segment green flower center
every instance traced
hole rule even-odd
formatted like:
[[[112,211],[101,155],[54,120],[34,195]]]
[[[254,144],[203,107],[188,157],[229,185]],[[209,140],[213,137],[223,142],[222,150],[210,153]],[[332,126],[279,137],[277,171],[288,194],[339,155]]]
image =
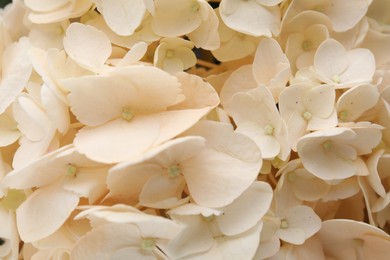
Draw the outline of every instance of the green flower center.
[[[264,128],[264,133],[267,135],[273,135],[274,131],[274,128],[271,126],[270,125],[266,125]]]
[[[181,170],[179,166],[177,165],[174,165],[170,166],[167,170],[168,175],[170,178],[174,178],[180,175],[181,174]]]
[[[332,142],[331,141],[327,141],[322,144],[322,145],[324,149],[324,150],[328,152],[332,150],[333,146]]]
[[[143,252],[148,252],[148,253],[152,252],[155,245],[155,241],[152,239],[148,239],[150,238],[142,240],[141,244],[141,248]]]
[[[312,115],[309,111],[305,111],[302,115],[303,118],[307,121],[309,121],[312,117]]]
[[[283,229],[287,229],[289,227],[288,223],[286,219],[282,219],[280,223],[280,228]]]
[[[78,167],[70,163],[68,165],[67,163],[66,170],[66,176],[71,177],[76,177],[78,171]]]
[[[121,114],[121,118],[129,122],[133,119],[134,115],[133,111],[128,107],[124,107],[122,110]]]

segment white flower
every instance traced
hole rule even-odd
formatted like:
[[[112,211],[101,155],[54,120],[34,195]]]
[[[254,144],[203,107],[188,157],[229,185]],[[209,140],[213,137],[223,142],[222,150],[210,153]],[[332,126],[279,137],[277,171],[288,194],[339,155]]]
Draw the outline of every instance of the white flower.
[[[371,51],[367,49],[359,48],[347,51],[340,43],[333,39],[327,39],[319,46],[314,57],[314,69],[319,79],[325,83],[334,85],[338,88],[346,88],[365,83],[371,83],[375,70],[375,58]]]

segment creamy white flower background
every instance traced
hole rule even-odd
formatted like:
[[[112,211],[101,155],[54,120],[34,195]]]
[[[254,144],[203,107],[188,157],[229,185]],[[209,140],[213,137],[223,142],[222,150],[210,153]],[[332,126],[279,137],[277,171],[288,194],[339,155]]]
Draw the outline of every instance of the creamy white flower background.
[[[121,259],[256,259],[339,260],[388,259],[390,251],[390,14],[390,0],[23,0],[15,0],[0,11],[0,259],[61,259],[90,260]]]

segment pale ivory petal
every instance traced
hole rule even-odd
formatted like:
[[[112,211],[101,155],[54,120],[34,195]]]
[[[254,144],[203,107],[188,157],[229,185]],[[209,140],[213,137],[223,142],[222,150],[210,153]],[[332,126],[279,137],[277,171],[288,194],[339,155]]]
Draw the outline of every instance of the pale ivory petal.
[[[281,223],[281,227],[278,231],[279,237],[283,240],[290,243],[299,245],[304,243],[304,241],[319,231],[321,227],[321,220],[310,207],[306,206],[297,206],[287,210],[283,213],[284,219],[281,220],[281,222],[286,221],[288,226],[285,229]]]
[[[258,85],[256,80],[254,77],[252,70],[252,65],[244,65],[235,71],[229,76],[224,85],[220,93],[221,104],[225,107],[230,102],[232,97],[237,93],[242,92],[246,92],[257,87]]]
[[[349,65],[343,73],[339,75],[340,83],[354,82],[358,82],[367,83],[371,82],[376,69],[374,56],[370,50],[361,48],[359,48],[348,51],[347,55],[349,60]]]
[[[341,1],[331,0],[324,10],[324,13],[328,15],[328,16],[332,22],[333,28],[335,31],[340,32],[346,31],[354,27],[365,15],[372,0],[357,0],[345,2]]]
[[[185,202],[189,200],[181,199],[184,188],[186,184],[185,180],[182,176],[178,176],[173,178],[168,176],[161,175],[157,175],[151,177],[144,185],[139,197],[140,204],[147,207],[156,208],[166,209],[173,208],[185,203]]]
[[[336,95],[335,90],[333,86],[324,84],[325,85],[320,85],[312,88],[308,90],[303,100],[304,105],[311,114],[317,117],[323,118],[327,118],[334,112]],[[312,128],[308,130],[313,130]]]
[[[370,155],[368,159],[366,160],[367,166],[370,172],[370,173],[367,177],[367,179],[371,187],[376,193],[382,197],[386,197],[386,191],[381,181],[381,177],[378,172],[378,169],[382,169],[384,168],[379,168],[378,164],[384,152],[384,150],[382,149]],[[380,161],[382,161],[382,167],[384,166],[383,162],[387,162],[386,157],[383,158],[385,159]]]
[[[2,55],[2,78],[0,84],[0,114],[4,113],[7,108],[15,99],[22,91],[31,75],[32,70],[32,66],[27,51],[30,46],[29,39],[24,37],[18,40],[20,41],[12,44],[7,47]]]
[[[319,234],[325,254],[340,259],[347,259],[353,257],[356,259],[373,259],[384,260],[388,258],[388,249],[390,246],[390,237],[382,230],[376,227],[363,222],[344,219],[331,219],[323,222]]]
[[[159,165],[143,163],[126,165],[126,162],[120,163],[110,169],[106,180],[109,191],[107,198],[112,198],[117,199],[123,202],[125,201],[131,205],[135,205],[138,201],[139,194],[141,193],[143,186],[147,181],[150,178],[158,174],[162,173]]]
[[[385,68],[387,63],[390,59],[390,55],[387,50],[387,46],[389,46],[390,42],[390,35],[387,34],[373,29],[369,29],[369,30],[365,37],[361,47],[366,48],[373,52],[373,53],[375,57],[375,61],[378,69],[379,68],[383,67]],[[379,1],[375,1],[374,3],[379,3]]]
[[[216,217],[216,221],[221,231],[224,235],[231,236],[237,235],[254,227],[261,219],[269,209],[272,200],[273,194],[271,186],[267,183],[263,182],[254,182],[243,194],[223,209],[224,214]]]
[[[202,216],[197,215],[191,216],[175,215],[172,211],[170,214],[174,220],[178,221],[184,225],[183,230],[179,233],[173,239],[169,241],[167,248],[167,252],[170,257],[174,259],[177,259],[194,254],[204,252],[210,249],[214,244],[213,234],[211,232],[207,224],[204,220]]]
[[[259,246],[260,238],[260,232],[262,228],[263,224],[262,222],[258,223],[252,228],[245,232],[235,235],[236,236],[222,237],[218,242],[218,248],[221,252],[223,259],[229,260],[244,259],[252,259],[256,252]]]
[[[47,133],[51,123],[45,111],[44,111],[30,98],[26,94],[16,99],[13,105],[13,112],[15,120],[17,124],[18,129],[31,141],[37,141],[41,140],[45,137]]]
[[[79,201],[79,196],[72,192],[67,191],[61,188],[61,182],[57,182],[56,184],[44,187],[37,190],[31,195],[20,205],[16,211],[17,225],[21,239],[25,242],[32,242],[43,238],[55,232],[66,220],[77,206]]]
[[[55,126],[60,133],[64,134],[68,131],[70,124],[69,110],[65,103],[63,103],[47,85],[43,84],[41,91],[41,100],[48,118],[53,122]]]
[[[148,46],[147,43],[141,41],[141,42],[136,43],[126,54],[118,63],[117,66],[122,67],[133,65],[142,59],[146,53],[147,51]]]
[[[338,77],[346,70],[349,65],[349,58],[345,49],[340,43],[333,39],[327,39],[319,46],[314,57],[314,66],[315,70],[321,78],[325,83],[332,83],[335,78],[336,82],[340,80]]]
[[[182,35],[187,34],[193,31],[200,26],[203,19],[202,14],[204,12],[208,12],[207,10],[203,10],[204,6],[201,0],[156,0],[154,4],[155,4],[155,14],[152,22],[152,26],[153,30],[159,35],[166,37],[173,37]]]
[[[142,260],[155,260],[156,258],[156,256],[152,254],[140,254],[140,249],[136,247],[126,247],[115,251],[110,257],[109,259],[114,260],[118,260],[137,259],[142,258]]]
[[[81,153],[94,160],[106,163],[111,163],[125,161],[140,155],[153,146],[158,145],[172,138],[185,131],[192,126],[212,108],[206,108],[200,109],[192,109],[169,111],[143,116],[135,117],[129,122],[122,119],[117,119],[98,127],[86,127],[79,131],[74,141],[77,150]]]
[[[54,10],[50,12],[30,12],[28,16],[29,20],[34,23],[41,24],[45,24],[57,22],[60,22],[66,19],[71,18],[79,17],[90,9],[92,2],[89,0],[79,0],[75,2],[70,1],[60,9]]]
[[[261,41],[257,48],[255,56],[253,63],[253,74],[258,84],[262,84],[273,87],[285,87],[288,80],[290,76],[290,65],[289,61],[286,56],[283,52],[278,42],[271,38],[266,38]],[[279,93],[275,96],[278,97]]]
[[[297,144],[297,150],[302,160],[302,162],[305,168],[314,175],[324,180],[343,179],[355,175],[357,171],[355,164],[353,162],[356,158],[357,154],[355,148],[347,143],[356,141],[356,135],[350,128],[331,128],[329,129],[320,130],[306,135],[299,140]]]
[[[315,201],[320,199],[329,191],[330,187],[326,182],[310,174],[305,168],[301,168],[294,171],[295,176],[287,176],[288,180],[292,180],[293,184],[292,183],[294,195],[299,199],[303,201]]]
[[[61,168],[54,164],[50,164],[50,163],[56,155],[69,148],[69,146],[65,146],[60,149],[58,149],[51,153],[49,153],[40,158],[40,159],[30,163],[25,167],[17,169],[11,172],[2,180],[2,184],[7,187],[17,189],[28,189],[34,187],[40,187],[52,183],[58,179],[63,173]]]
[[[337,182],[332,184],[330,180],[328,184],[331,184],[330,188],[328,192],[325,196],[323,196],[321,200],[325,202],[346,199],[358,193],[360,189],[358,181],[356,177],[354,176],[345,179],[340,182],[336,180],[336,181]]]
[[[21,134],[19,130],[17,128],[17,123],[12,116],[11,113],[6,111],[6,112],[0,115],[0,147],[8,146],[9,145],[13,143],[19,138]]]
[[[78,23],[71,23],[66,32],[66,35],[63,40],[64,48],[68,55],[74,60],[81,66],[93,71],[101,69],[108,58],[111,54],[112,50],[111,43],[107,36],[102,32],[95,28],[91,26]]]
[[[116,33],[121,36],[125,36],[133,34],[136,29],[141,23],[146,11],[146,7],[143,0],[135,0],[130,2],[125,0],[123,0],[112,2],[108,0],[102,0],[102,14],[108,26]]]
[[[255,0],[259,3],[266,6],[275,6],[282,2],[282,0]]]
[[[140,232],[136,226],[127,224],[122,224],[110,223],[94,228],[84,236],[76,243],[71,252],[71,257],[76,260],[95,259],[111,259],[111,257],[115,252],[124,248],[133,247],[140,251],[142,239]],[[138,251],[137,257],[141,257],[141,253]]]
[[[255,0],[246,1],[242,0],[238,1],[224,0],[220,4],[220,13],[222,19],[226,25],[236,31],[254,36],[265,36],[269,37],[279,34],[280,20],[280,12],[279,7],[273,6],[263,6]]]
[[[358,123],[347,125],[357,134],[357,138],[352,142],[350,144],[354,146],[356,150],[358,155],[362,155],[371,153],[374,148],[381,142],[383,126],[382,126],[368,122],[358,122]]]
[[[291,85],[283,90],[280,94],[279,99],[279,108],[280,114],[284,121],[287,123],[290,119],[292,115],[297,113],[300,117],[305,111],[304,97],[308,90],[313,87],[309,84],[301,83],[299,84],[295,84]]]
[[[180,95],[180,85],[176,78],[157,68],[138,65],[128,67],[118,68],[107,74],[67,79],[61,82],[65,87],[70,90],[69,98],[72,111],[80,121],[90,126],[95,126],[103,124],[121,115],[122,108],[129,107],[135,112],[148,113],[159,112],[181,100]]]
[[[108,192],[106,185],[106,179],[108,171],[108,167],[103,167],[101,168],[79,168],[76,174],[76,176],[72,177],[66,178],[63,185],[63,189],[73,192],[77,194],[81,197],[85,197],[88,198],[90,204],[93,204],[105,194]]]
[[[198,204],[208,207],[221,207],[230,203],[246,190],[251,185],[261,168],[261,153],[253,141],[241,134],[234,133],[230,125],[209,121],[203,121],[186,133],[186,135],[199,135],[207,139],[206,148],[190,159],[182,163],[182,168],[191,196]]]
[[[339,119],[346,122],[353,121],[359,118],[364,112],[373,107],[377,104],[380,95],[377,88],[372,85],[368,85],[364,84],[359,86],[354,87],[348,90],[340,96],[337,102],[337,110]]]
[[[192,41],[197,48],[201,48],[207,50],[213,50],[217,49],[220,45],[220,41],[218,31],[219,20],[213,8],[208,3],[204,2],[199,2],[199,4],[203,5],[208,12],[207,19],[202,21],[199,27],[190,33],[188,34],[188,38]]]
[[[50,0],[44,1],[31,0],[28,0],[24,1],[25,4],[28,8],[33,10],[37,12],[46,12],[53,11],[60,8],[69,2],[69,0],[65,0],[51,1]]]
[[[217,93],[211,84],[204,81],[201,77],[187,73],[181,72],[175,74],[175,77],[178,79],[182,86],[182,93],[186,98],[181,102],[168,108],[170,110],[194,109],[198,109],[206,107],[215,108],[219,103],[219,98]]]

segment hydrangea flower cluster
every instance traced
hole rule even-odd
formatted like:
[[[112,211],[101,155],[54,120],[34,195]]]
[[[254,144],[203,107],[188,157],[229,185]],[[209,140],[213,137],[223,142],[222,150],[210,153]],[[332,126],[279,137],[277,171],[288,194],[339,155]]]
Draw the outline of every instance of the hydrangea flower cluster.
[[[0,11],[0,69],[0,258],[6,260],[87,259],[233,259],[357,259],[387,260],[390,248],[390,27],[389,0],[58,0],[15,0]]]

